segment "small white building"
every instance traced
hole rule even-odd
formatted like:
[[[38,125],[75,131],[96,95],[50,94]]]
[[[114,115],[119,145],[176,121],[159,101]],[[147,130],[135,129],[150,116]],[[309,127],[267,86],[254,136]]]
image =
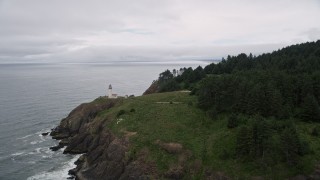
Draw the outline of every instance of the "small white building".
[[[117,94],[113,94],[112,91],[112,86],[110,83],[108,91],[108,98],[113,99],[118,98]]]

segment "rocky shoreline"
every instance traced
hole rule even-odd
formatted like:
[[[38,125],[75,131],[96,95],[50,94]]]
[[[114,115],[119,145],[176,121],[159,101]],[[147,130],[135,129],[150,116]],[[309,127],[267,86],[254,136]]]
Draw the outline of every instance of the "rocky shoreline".
[[[120,101],[116,99],[108,100],[105,98],[100,98],[100,100],[89,103],[81,104],[73,110],[70,113],[66,118],[62,119],[60,123],[50,134],[52,138],[60,141],[59,145],[50,148],[55,151],[66,146],[64,153],[73,154],[82,154],[79,159],[75,162],[76,168],[69,171],[70,174],[78,180],[88,180],[93,179],[97,180],[102,179],[150,179],[149,177],[155,177],[156,174],[151,166],[144,162],[143,158],[138,158],[134,160],[128,158],[127,154],[129,145],[128,138],[121,138],[117,137],[108,129],[108,125],[111,120],[107,118],[101,119],[97,114],[102,111],[112,108]]]

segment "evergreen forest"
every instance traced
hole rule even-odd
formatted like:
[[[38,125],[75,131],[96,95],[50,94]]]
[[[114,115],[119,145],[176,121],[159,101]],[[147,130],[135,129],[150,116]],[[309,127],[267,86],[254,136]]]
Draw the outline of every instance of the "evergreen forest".
[[[209,64],[203,68],[200,66],[194,69],[190,68],[183,68],[171,71],[167,70],[161,73],[153,85],[157,85],[157,92],[166,92],[190,89],[192,95],[197,97],[197,107],[203,110],[212,121],[218,121],[223,117],[228,119],[227,128],[236,132],[236,139],[231,150],[227,148],[221,156],[226,159],[231,158],[246,162],[252,162],[257,163],[266,168],[280,164],[285,164],[290,168],[298,171],[306,167],[303,156],[314,153],[315,149],[310,148],[311,139],[318,138],[320,132],[320,39],[318,41],[289,46],[276,51],[255,56],[242,53],[236,56],[229,56],[218,63]],[[297,127],[301,124],[307,124],[310,128],[303,130],[309,132],[301,132]]]

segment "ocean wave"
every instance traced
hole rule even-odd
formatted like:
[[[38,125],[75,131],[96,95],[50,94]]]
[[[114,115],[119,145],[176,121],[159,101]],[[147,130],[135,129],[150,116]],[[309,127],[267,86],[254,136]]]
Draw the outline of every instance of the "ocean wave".
[[[34,134],[30,134],[19,138],[16,139],[18,140],[25,139],[33,135]]]
[[[45,141],[46,140],[36,140],[29,143],[32,145],[33,145],[41,143]]]
[[[25,156],[30,155],[43,154],[45,156],[51,156],[55,153],[47,147],[41,147],[34,149],[35,150],[29,152],[23,151],[17,152],[10,155],[14,157],[19,156]]]
[[[27,178],[27,180],[51,180],[62,179],[66,179],[69,177],[68,172],[71,169],[75,168],[77,166],[73,163],[82,155],[76,155],[69,161],[64,163],[62,167],[57,169],[58,170],[48,171],[42,172],[33,176]]]
[[[24,151],[20,151],[20,152],[13,153],[10,155],[10,159],[15,162],[20,162],[21,158],[22,160],[23,158],[24,157],[28,154]]]
[[[41,143],[47,140],[49,138],[44,138],[46,137],[42,136],[42,132],[39,132],[35,134],[40,134],[38,136],[40,139],[32,141],[29,143],[33,145]]]
[[[41,153],[41,150],[44,148],[37,148],[35,149],[36,153]]]
[[[29,155],[40,154],[40,153],[43,151],[41,150],[45,148],[36,148],[36,149],[26,154]]]
[[[13,156],[20,156],[26,153],[23,151],[20,152],[17,152],[10,155]]]
[[[26,135],[22,137],[17,138],[17,140],[24,140],[35,135],[38,135],[39,136],[41,140],[45,141],[45,137],[41,134],[44,133],[46,133],[51,131],[52,128],[45,128],[35,133]]]
[[[52,158],[52,156],[53,156],[55,152],[51,150],[48,148],[41,148],[40,150],[42,154],[42,158],[47,159],[48,158]]]

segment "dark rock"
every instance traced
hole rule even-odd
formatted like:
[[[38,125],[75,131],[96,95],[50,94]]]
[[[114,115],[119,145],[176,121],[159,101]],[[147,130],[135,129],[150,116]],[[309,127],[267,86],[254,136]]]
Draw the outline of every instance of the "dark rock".
[[[109,146],[107,150],[107,158],[112,161],[121,162],[122,158],[123,159],[125,155],[125,148],[121,145],[121,141],[117,139],[113,141],[112,141]]]
[[[83,163],[85,159],[85,155],[83,155],[79,157],[74,163],[75,165],[79,165]]]
[[[105,149],[106,149],[105,146],[100,146],[95,149],[91,151],[89,152],[91,153],[88,153],[87,159],[89,163],[93,163],[100,157],[101,157]]]
[[[50,134],[51,135],[53,139],[64,139],[78,134],[81,127],[83,127],[88,123],[94,120],[95,116],[102,110],[110,108],[114,106],[116,99],[114,101],[110,101],[97,103],[91,102],[93,103],[85,103],[80,105],[70,112],[70,113],[66,118],[62,119],[59,125],[55,128],[54,128]]]
[[[64,147],[65,146],[61,146],[59,143],[59,145],[51,147],[49,148],[53,151],[56,151]]]
[[[47,136],[49,133],[50,132],[46,132],[41,134],[43,136]]]
[[[224,172],[221,172],[217,171],[219,172],[214,172],[207,169],[205,172],[205,175],[207,180],[217,180],[215,179],[224,180],[229,180],[232,178],[230,178],[223,173]]]
[[[306,176],[302,175],[299,175],[289,178],[289,180],[307,180],[308,178]]]
[[[75,154],[80,154],[88,152],[88,148],[89,148],[91,144],[91,140],[94,138],[89,134],[80,134],[75,136],[70,139],[70,142],[64,152],[64,153]]]
[[[161,142],[160,140],[157,140],[155,143],[159,145],[160,147],[166,151],[171,154],[178,154],[182,152],[183,148],[183,147],[180,143],[176,143],[172,142],[168,143]]]
[[[64,146],[68,145],[69,143],[69,139],[62,139],[59,143],[59,145]]]
[[[69,129],[64,128],[60,128],[59,126],[55,128],[50,134],[51,137],[52,135],[52,138],[58,140],[68,138],[70,135],[69,131],[67,130]]]
[[[103,119],[96,117],[99,112],[112,107],[119,101],[116,99],[102,101],[104,99],[90,103],[82,104],[74,109],[70,113],[66,118],[62,119],[59,125],[51,131],[50,135],[55,139],[60,140],[59,145],[49,148],[55,151],[65,146],[67,146],[63,153],[76,154],[80,154],[85,153],[74,163],[78,166],[68,172],[72,175],[69,179],[75,178],[80,180],[93,179],[97,180],[110,179],[118,179],[122,176],[122,179],[150,179],[149,175],[154,172],[155,166],[150,166],[143,162],[136,162],[128,166],[128,162],[126,159],[125,154],[128,150],[128,142],[113,135],[106,125],[108,124],[109,118]]]
[[[157,81],[156,81],[152,82],[152,83],[148,89],[142,94],[145,95],[156,93],[159,92],[159,86]]]
[[[264,180],[266,179],[260,176],[255,176],[250,178],[252,179],[250,180]]]
[[[122,180],[137,180],[135,179],[143,180],[156,179],[160,179],[157,175],[156,164],[151,164],[143,162],[145,161],[136,160],[138,161],[134,161],[126,165],[126,166],[124,171],[119,179]]]
[[[319,180],[320,179],[320,175],[315,175],[313,174],[311,175],[306,179],[311,180]]]
[[[77,168],[73,168],[75,169],[72,169],[68,171],[68,175],[72,175],[70,176],[75,177],[77,170]]]
[[[184,175],[183,167],[181,166],[176,166],[178,167],[171,168],[165,173],[165,177],[167,178],[174,179],[182,179]]]

